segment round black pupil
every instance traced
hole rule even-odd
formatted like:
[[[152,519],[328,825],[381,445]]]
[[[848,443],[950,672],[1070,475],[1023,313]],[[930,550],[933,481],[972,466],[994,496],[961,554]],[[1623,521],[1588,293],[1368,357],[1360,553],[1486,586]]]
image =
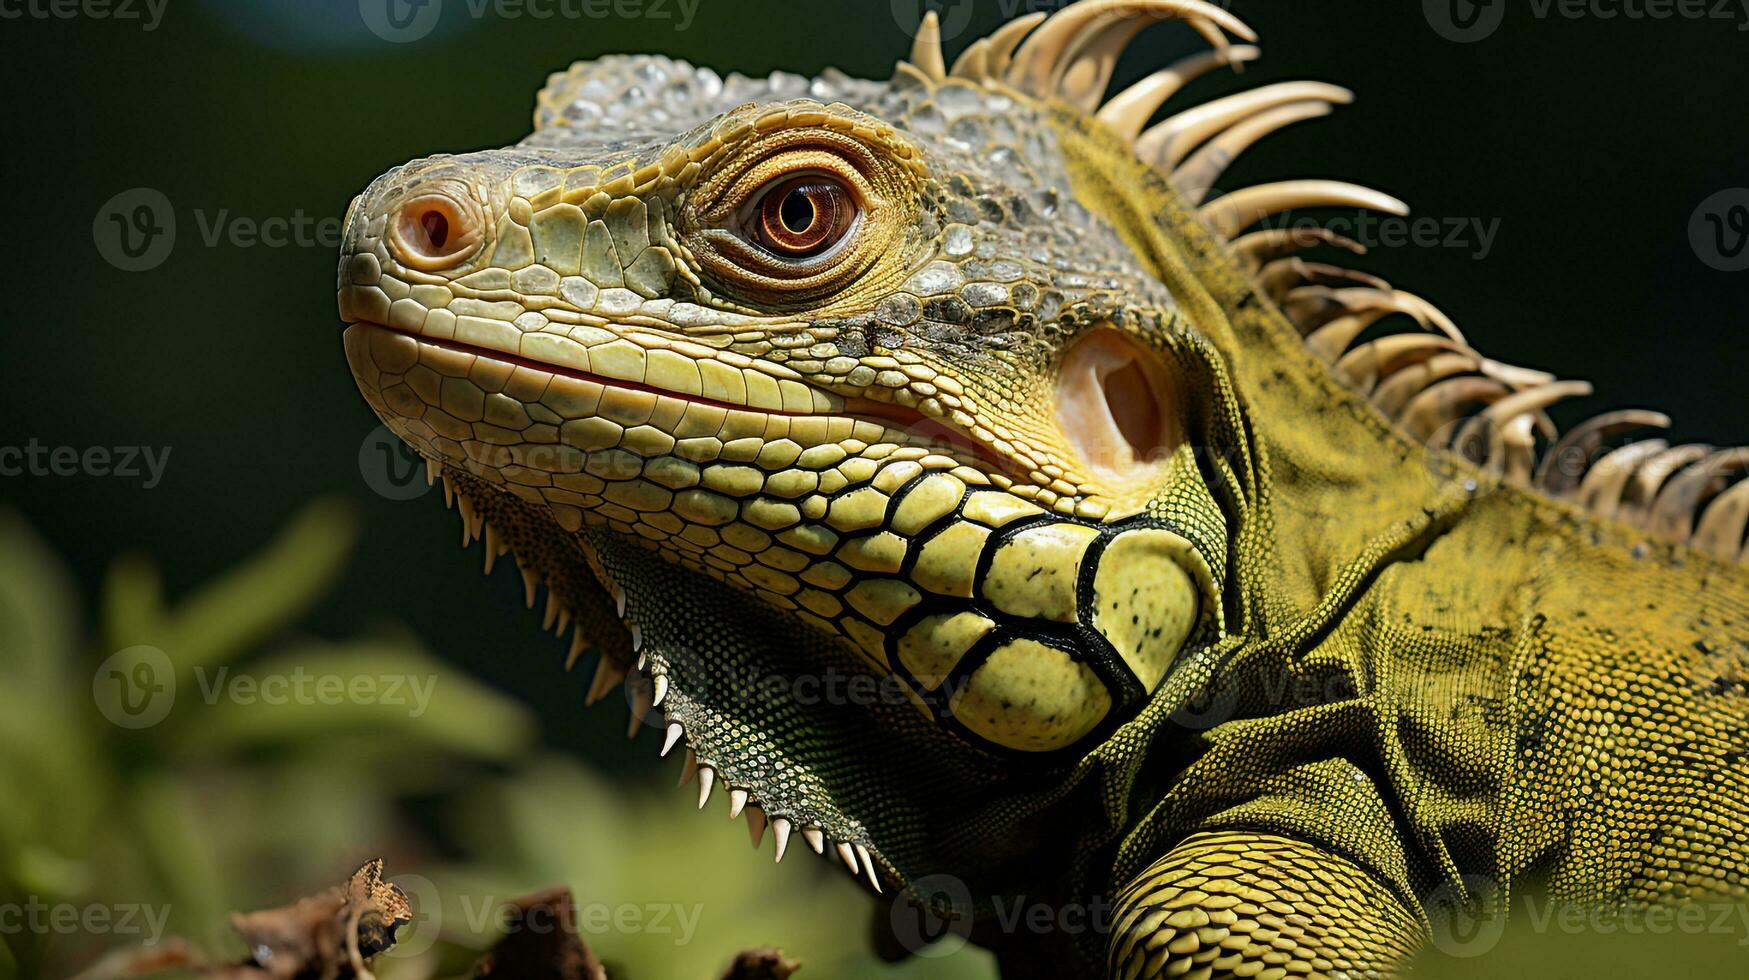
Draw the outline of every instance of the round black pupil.
[[[437,211],[426,211],[421,218],[421,225],[431,245],[437,249],[442,249],[446,244],[449,232],[449,224],[447,218],[441,213]]]
[[[800,234],[810,230],[815,220],[816,210],[811,198],[803,191],[798,189],[790,192],[785,198],[780,207],[780,217],[786,229],[793,233]]]

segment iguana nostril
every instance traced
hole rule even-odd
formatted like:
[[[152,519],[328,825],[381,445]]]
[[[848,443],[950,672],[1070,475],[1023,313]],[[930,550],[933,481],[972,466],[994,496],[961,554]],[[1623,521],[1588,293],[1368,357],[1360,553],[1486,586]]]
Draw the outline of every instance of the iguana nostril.
[[[481,219],[478,209],[448,193],[436,192],[421,195],[403,204],[394,225],[391,242],[397,257],[406,265],[425,271],[437,271],[457,264],[468,255],[481,238]]]

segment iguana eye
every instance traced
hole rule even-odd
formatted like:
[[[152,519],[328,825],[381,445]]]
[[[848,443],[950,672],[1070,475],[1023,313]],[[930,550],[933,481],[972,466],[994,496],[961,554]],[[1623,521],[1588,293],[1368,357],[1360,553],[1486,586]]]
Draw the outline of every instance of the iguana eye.
[[[801,303],[841,291],[891,251],[906,222],[895,217],[909,207],[916,186],[912,169],[845,134],[810,129],[776,132],[709,169],[685,197],[677,225],[689,250],[715,284],[744,298],[773,303]]]
[[[832,178],[821,176],[804,176],[783,181],[760,195],[753,216],[752,237],[762,246],[781,257],[809,258],[827,251],[843,240],[852,228],[858,215],[856,203],[848,189]]]

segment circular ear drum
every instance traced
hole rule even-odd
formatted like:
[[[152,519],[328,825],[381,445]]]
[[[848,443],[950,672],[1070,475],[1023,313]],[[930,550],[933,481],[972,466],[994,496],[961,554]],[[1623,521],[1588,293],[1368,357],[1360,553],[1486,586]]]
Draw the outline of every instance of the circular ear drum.
[[[1184,441],[1180,419],[1181,397],[1176,375],[1157,353],[1112,327],[1099,327],[1080,339],[1064,354],[1057,376],[1057,417],[1068,445],[1094,478],[1108,484],[1116,496],[1148,484]]]

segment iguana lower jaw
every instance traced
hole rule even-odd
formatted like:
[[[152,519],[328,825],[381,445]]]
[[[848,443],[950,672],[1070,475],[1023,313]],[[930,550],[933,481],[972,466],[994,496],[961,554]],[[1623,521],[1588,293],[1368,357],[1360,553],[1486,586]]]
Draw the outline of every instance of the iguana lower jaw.
[[[990,476],[901,430],[838,414],[844,399],[815,391],[814,411],[776,412],[725,404],[631,378],[625,365],[597,356],[594,362],[613,377],[361,320],[348,326],[345,344],[361,389],[388,425],[444,467],[467,472],[480,487],[525,501],[518,524],[540,521],[545,532],[572,536],[591,526],[631,537],[687,567],[733,584],[843,642],[881,675],[897,669],[920,708],[980,743],[1030,753],[1062,751],[1110,727],[1151,691],[1199,623],[1218,624],[1219,595],[1212,573],[1192,544],[1169,528],[1064,520],[993,487]],[[843,427],[849,447],[872,446],[878,459],[849,456],[844,442],[803,442],[790,465],[817,453],[837,469],[777,468],[762,494],[738,492],[755,467],[697,456],[674,452],[687,416],[703,407],[713,420],[738,417],[768,433],[776,425]],[[1119,450],[1099,441],[1096,453],[1133,453],[1115,415],[1151,439],[1165,422],[1139,420],[1107,401],[1099,374],[1136,371],[1137,352],[1098,331],[1067,359],[1063,413],[1098,415],[1078,427],[1126,443]],[[511,438],[539,426],[532,413],[569,410],[563,396],[580,392],[589,400],[579,419],[564,421],[550,444]],[[610,443],[580,445],[565,436],[573,423],[618,431],[637,413],[681,420],[667,429],[647,421]],[[1111,483],[1138,488],[1184,461],[1171,456],[1112,469]],[[1091,636],[1111,660],[1096,670],[1079,665],[1067,651],[1087,645]],[[586,547],[581,554],[610,596],[624,591]],[[499,528],[487,548],[530,553],[539,542],[514,542]],[[802,495],[769,487],[788,478],[809,481]],[[1147,401],[1140,377],[1124,380],[1126,396]],[[720,555],[738,549],[755,559],[733,568]],[[342,290],[342,316],[356,310],[357,292]],[[954,681],[967,655],[981,655],[981,665]],[[536,561],[531,573],[550,581],[555,571]],[[802,566],[803,555],[827,560]]]
[[[575,624],[571,662],[590,639],[604,651],[588,700],[598,700],[631,671],[632,733],[658,707],[664,712],[662,754],[684,748],[687,778],[698,778],[701,808],[719,785],[758,839],[769,824],[781,858],[792,834],[842,863],[877,891],[931,865],[888,852],[849,793],[829,776],[796,784],[793,773],[806,764],[771,767],[783,748],[772,744],[757,752],[722,736],[723,729],[746,731],[745,703],[721,693],[742,679],[862,673],[903,679],[905,686],[887,690],[919,723],[943,725],[972,750],[943,742],[928,750],[939,758],[955,752],[1072,759],[1140,704],[1196,629],[1215,630],[1219,600],[1212,574],[1189,543],[1169,529],[1061,521],[1022,500],[972,486],[973,477],[925,455],[877,515],[835,517],[829,502],[817,525],[797,524],[795,536],[837,534],[857,523],[865,535],[922,534],[939,525],[930,540],[970,542],[969,563],[992,549],[979,587],[930,577],[920,556],[907,571],[938,587],[897,619],[893,634],[860,633],[868,646],[846,642],[842,631],[810,625],[803,631],[821,637],[809,660],[769,661],[755,649],[731,658],[713,651],[711,638],[665,625],[660,607],[704,602],[701,582],[663,587],[651,561],[684,565],[693,577],[731,582],[716,564],[691,562],[654,538],[616,528],[610,497],[581,509],[579,525],[567,527],[568,507],[505,476],[517,467],[540,467],[551,476],[613,474],[590,464],[597,451],[502,454],[505,448],[458,429],[447,446],[438,412],[457,406],[457,390],[508,377],[501,399],[542,374],[548,392],[567,381],[601,387],[601,400],[653,391],[607,379],[359,321],[349,325],[343,339],[361,391],[390,427],[428,455],[463,509],[464,537],[483,540],[488,572],[499,555],[515,554],[532,607],[541,582],[550,590],[545,626]],[[1079,666],[1066,652],[1095,629],[1107,653],[1102,676]],[[859,724],[871,737],[893,738],[893,702],[885,702]],[[441,375],[435,404],[407,401],[422,366]],[[859,584],[827,582],[855,613]],[[801,619],[771,595],[735,581],[779,612]],[[956,661],[981,650],[984,664],[968,675]],[[835,721],[864,709],[855,703],[827,706]],[[852,583],[869,572],[848,558],[840,565]],[[717,526],[729,548],[735,543],[738,523]],[[518,400],[524,412],[543,403]],[[648,459],[627,473],[645,474]],[[877,471],[869,486],[886,487]]]

